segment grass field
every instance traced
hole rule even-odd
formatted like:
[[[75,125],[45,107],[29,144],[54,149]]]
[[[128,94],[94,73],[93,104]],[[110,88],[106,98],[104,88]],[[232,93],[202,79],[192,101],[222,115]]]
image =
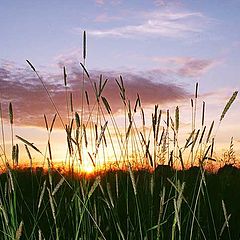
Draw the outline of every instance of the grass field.
[[[8,153],[5,145],[4,120],[1,108],[1,121],[2,133],[1,156],[3,171],[0,176],[0,239],[7,239],[108,239],[153,239],[240,239],[240,191],[239,186],[240,172],[235,166],[237,162],[232,141],[229,150],[225,155],[226,164],[215,173],[206,171],[207,167],[218,162],[214,155],[215,135],[221,123],[239,93],[235,91],[224,108],[217,124],[213,121],[208,128],[205,124],[205,102],[202,103],[201,118],[197,120],[198,84],[197,82],[194,96],[191,100],[191,115],[192,122],[189,136],[183,144],[179,142],[181,110],[178,106],[171,112],[162,110],[155,104],[152,115],[146,116],[139,94],[134,103],[129,101],[121,75],[116,81],[122,106],[123,122],[119,125],[109,102],[103,94],[108,81],[101,76],[98,81],[93,80],[85,67],[86,57],[86,32],[83,34],[83,63],[79,63],[82,70],[80,111],[75,110],[71,93],[68,87],[67,70],[63,69],[63,81],[65,89],[67,113],[65,119],[60,113],[59,108],[55,103],[44,81],[31,62],[27,60],[28,65],[41,83],[55,114],[50,123],[44,114],[45,125],[48,138],[45,150],[40,150],[31,140],[15,134],[14,127],[14,106],[9,102],[9,120],[11,132],[11,154]],[[50,140],[57,120],[66,134],[67,148],[67,155],[64,166],[56,167],[52,154],[52,147],[55,143]],[[24,144],[28,159],[29,167],[22,168],[19,158],[19,144]],[[38,154],[48,167],[34,166],[32,154],[34,152]],[[86,80],[91,83],[94,98],[90,103],[89,94],[85,89]],[[85,172],[83,167],[87,162],[90,167],[91,174]],[[111,153],[112,161],[107,157]]]
[[[239,211],[240,189],[239,185],[240,177],[240,172],[237,168],[227,165],[219,170],[217,174],[204,172],[201,168],[195,167],[182,171],[177,171],[166,165],[157,167],[153,173],[143,170],[130,173],[125,171],[110,171],[102,175],[91,178],[67,175],[63,176],[56,171],[45,172],[42,168],[35,169],[13,170],[0,175],[1,189],[1,209],[0,216],[1,220],[0,231],[1,239],[155,239],[239,239],[240,233]]]

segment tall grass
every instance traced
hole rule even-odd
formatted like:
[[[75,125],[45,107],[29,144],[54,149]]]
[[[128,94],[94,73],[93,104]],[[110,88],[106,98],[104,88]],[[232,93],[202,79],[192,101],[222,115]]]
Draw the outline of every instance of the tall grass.
[[[232,237],[240,235],[232,219],[233,213],[225,194],[219,190],[217,201],[214,197],[212,183],[216,178],[206,172],[205,166],[208,161],[217,161],[213,158],[214,146],[214,120],[209,129],[205,124],[205,101],[202,106],[201,126],[197,127],[198,82],[196,86],[194,99],[191,99],[192,119],[191,132],[182,147],[178,138],[181,133],[181,109],[177,106],[173,114],[168,110],[164,111],[156,104],[150,119],[145,113],[141,102],[141,98],[138,94],[134,103],[129,100],[123,78],[116,79],[116,85],[119,89],[120,100],[123,106],[124,120],[123,127],[118,125],[116,118],[109,102],[104,93],[108,80],[101,75],[98,82],[92,78],[86,67],[87,45],[86,32],[83,33],[83,63],[80,63],[82,72],[80,112],[75,112],[72,95],[68,88],[67,69],[63,67],[63,74],[67,112],[67,121],[65,122],[43,79],[29,60],[26,61],[41,83],[50,103],[55,108],[55,114],[50,125],[46,116],[44,118],[48,139],[45,150],[41,151],[36,145],[22,136],[16,135],[17,140],[24,144],[29,160],[29,168],[24,171],[17,168],[19,151],[18,144],[14,144],[14,115],[12,103],[9,103],[9,115],[12,139],[12,164],[6,151],[3,115],[0,104],[2,137],[1,150],[3,163],[6,171],[0,177],[0,239],[137,239],[237,239]],[[68,149],[64,172],[59,168],[54,168],[51,135],[54,129],[55,119],[59,119],[65,132]],[[33,158],[30,150],[40,155],[48,164],[47,169],[39,168],[33,168]],[[227,103],[219,120],[220,124],[239,93],[235,91]],[[90,82],[95,98],[91,100],[85,88],[85,80]],[[90,165],[96,172],[90,177],[84,173],[84,164]],[[234,156],[233,143],[230,143],[229,158]],[[231,228],[235,228],[235,233],[231,234]],[[191,170],[186,170],[188,165],[192,166]],[[149,119],[151,123],[149,127],[146,123]],[[219,205],[222,212],[216,210]],[[30,180],[32,188],[28,188]],[[138,115],[142,120],[138,122]]]

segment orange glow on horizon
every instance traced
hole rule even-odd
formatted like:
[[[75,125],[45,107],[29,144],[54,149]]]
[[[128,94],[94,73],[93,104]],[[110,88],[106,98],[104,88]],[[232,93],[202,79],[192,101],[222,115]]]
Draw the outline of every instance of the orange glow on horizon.
[[[93,165],[89,164],[82,165],[77,168],[72,169],[65,165],[59,164],[52,164],[51,166],[34,164],[31,166],[27,164],[22,163],[17,166],[12,167],[9,165],[5,165],[7,166],[1,168],[1,173],[3,173],[10,169],[21,171],[31,170],[33,172],[42,171],[45,173],[49,172],[49,170],[53,171],[65,176],[69,176],[74,175],[72,176],[78,177],[93,178],[100,175],[104,175],[109,172],[113,172],[122,171],[126,172],[130,171],[148,171],[149,173],[153,173],[155,169],[159,166],[169,166],[167,165],[157,165],[156,168],[152,167],[147,163],[143,164],[138,163],[133,161],[134,162],[123,163],[119,164],[113,163],[102,164],[94,167]],[[217,173],[219,169],[223,167],[226,164],[221,164],[218,162],[207,162],[203,167],[203,169],[210,173]],[[171,168],[179,171],[184,170],[188,170],[192,167],[200,167],[197,165],[192,166],[188,165],[185,165],[183,170],[180,165],[176,165]],[[236,164],[232,165],[240,169],[240,164]],[[233,164],[228,164],[231,165]]]

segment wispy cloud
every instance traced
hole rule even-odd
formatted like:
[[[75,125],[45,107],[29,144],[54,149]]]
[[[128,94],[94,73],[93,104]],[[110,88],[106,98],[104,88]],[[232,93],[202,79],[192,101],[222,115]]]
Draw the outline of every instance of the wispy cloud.
[[[154,0],[154,4],[157,6],[165,6],[166,5],[166,1],[164,0]]]
[[[96,22],[100,22],[98,23],[104,22],[108,22],[116,20],[120,20],[123,18],[119,16],[111,16],[106,13],[102,13],[102,14],[96,16],[95,21]]]
[[[163,65],[166,69],[168,69],[173,73],[181,77],[199,77],[217,65],[221,62],[220,60],[212,59],[203,59],[191,57],[155,57],[151,60],[158,62]]]
[[[120,27],[105,29],[93,29],[88,31],[89,34],[100,37],[118,37],[125,38],[148,37],[163,37],[180,38],[189,36],[189,34],[197,34],[203,32],[204,26],[205,16],[198,12],[172,12],[155,11],[149,12],[139,13],[139,19],[133,24],[125,25]],[[80,31],[80,28],[75,30]]]
[[[82,56],[82,52],[81,49],[77,48],[74,48],[67,51],[68,52],[64,52],[61,54],[57,55],[54,59],[54,64],[57,63],[57,64],[61,69],[63,66],[70,67],[74,65],[74,64],[79,63],[80,60]]]
[[[17,125],[36,126],[44,127],[43,113],[51,117],[55,112],[43,88],[33,73],[25,68],[19,68],[16,70],[9,70],[2,66],[0,68],[0,85],[1,101],[7,113],[7,107],[10,101],[13,103],[14,115],[14,120]],[[137,93],[140,95],[144,106],[173,102],[185,98],[189,94],[180,86],[174,84],[161,81],[162,76],[159,76],[159,81],[154,83],[151,79],[150,72],[146,77],[140,73],[134,74],[126,72],[122,73],[127,93],[128,99],[132,101],[133,105],[136,99]],[[103,94],[109,101],[112,109],[115,112],[119,111],[122,105],[120,99],[118,87],[115,81],[116,78],[119,78],[119,72],[111,71],[102,72],[89,70],[92,81],[98,83],[100,74],[109,79]],[[65,91],[62,76],[58,74],[44,74],[44,81],[52,97],[62,116],[66,116],[66,112]],[[72,92],[73,96],[75,111],[78,111],[81,103],[81,98],[80,94],[82,74],[80,67],[73,65],[67,68],[68,76],[69,92]],[[95,102],[94,92],[89,80],[84,83],[89,94],[90,102],[93,106]],[[3,115],[7,118],[7,114]],[[60,126],[59,121],[57,126]]]
[[[95,3],[101,5],[102,5],[106,2],[103,0],[95,0]]]
[[[117,5],[121,3],[121,0],[95,0],[95,3],[99,5],[109,4],[113,5]]]
[[[180,76],[189,77],[198,77],[205,73],[217,64],[218,62],[213,60],[203,59],[188,59],[178,71],[178,73]]]
[[[154,4],[158,7],[162,7],[167,6],[172,4],[177,5],[181,5],[181,2],[183,1],[179,0],[154,0]]]

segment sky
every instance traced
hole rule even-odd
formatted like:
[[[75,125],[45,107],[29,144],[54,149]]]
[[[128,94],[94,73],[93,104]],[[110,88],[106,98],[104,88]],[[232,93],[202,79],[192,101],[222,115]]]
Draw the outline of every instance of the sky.
[[[199,103],[197,109],[201,112],[202,101],[206,101],[206,124],[210,124],[214,120],[218,122],[224,107],[234,91],[238,91],[240,87],[240,65],[239,61],[240,49],[240,29],[236,26],[240,21],[239,8],[240,10],[240,0],[198,0],[194,1],[186,0],[134,0],[130,1],[118,0],[100,0],[38,1],[2,0],[0,8],[0,27],[1,31],[0,44],[0,95],[6,134],[7,144],[11,143],[7,112],[9,102],[13,102],[15,133],[29,139],[43,148],[43,141],[47,142],[43,114],[52,119],[55,112],[48,99],[39,80],[26,62],[26,58],[34,65],[53,97],[54,101],[62,114],[66,111],[65,89],[63,82],[63,65],[67,70],[69,92],[72,92],[76,103],[81,102],[80,90],[81,86],[82,69],[79,63],[83,61],[82,55],[83,31],[87,31],[87,52],[86,67],[92,79],[97,81],[100,74],[109,79],[104,94],[111,104],[112,110],[121,119],[121,105],[116,96],[119,95],[115,80],[119,75],[123,76],[129,99],[134,101],[138,92],[145,108],[150,110],[156,104],[165,109],[173,109],[178,105],[182,113],[180,122],[183,128],[191,125],[190,99],[194,97],[195,83],[199,82]],[[238,96],[217,131],[219,150],[227,149],[233,136],[235,152],[239,152],[240,146],[240,116],[239,112],[240,102]],[[55,138],[56,158],[61,158],[59,153],[62,148],[61,126],[56,124]],[[91,85],[88,81],[85,86],[92,99]],[[76,104],[76,112],[80,110]]]

